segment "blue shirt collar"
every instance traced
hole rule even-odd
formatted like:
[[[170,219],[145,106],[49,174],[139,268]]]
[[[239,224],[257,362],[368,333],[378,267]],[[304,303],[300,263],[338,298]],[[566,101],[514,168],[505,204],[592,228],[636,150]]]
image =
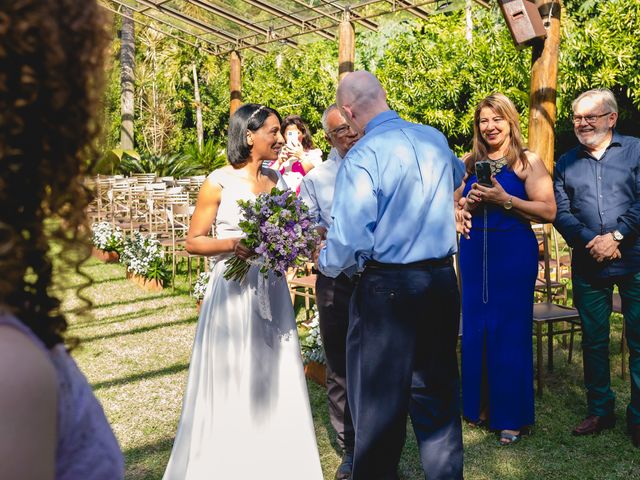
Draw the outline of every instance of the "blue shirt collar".
[[[622,145],[623,141],[623,136],[621,135],[614,129],[612,138],[611,142],[609,146],[614,145]]]
[[[365,131],[365,135],[378,126],[388,121],[399,118],[399,116],[396,111],[390,110],[382,112],[377,115],[368,122],[364,129]]]

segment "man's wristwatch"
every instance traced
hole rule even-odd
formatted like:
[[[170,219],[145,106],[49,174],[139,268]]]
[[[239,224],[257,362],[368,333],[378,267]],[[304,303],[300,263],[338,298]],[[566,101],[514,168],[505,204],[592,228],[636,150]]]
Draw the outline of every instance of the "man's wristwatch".
[[[508,210],[512,209],[513,205],[512,201],[512,197],[510,196],[508,200],[503,204],[503,208],[506,210]]]
[[[624,235],[619,231],[617,230],[615,230],[611,232],[614,240],[618,242],[620,242],[624,239]]]

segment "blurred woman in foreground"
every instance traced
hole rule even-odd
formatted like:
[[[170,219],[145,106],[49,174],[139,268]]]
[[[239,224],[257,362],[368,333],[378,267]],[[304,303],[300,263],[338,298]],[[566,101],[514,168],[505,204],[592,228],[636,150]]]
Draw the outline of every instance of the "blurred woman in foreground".
[[[88,383],[64,347],[64,334],[67,324],[58,299],[52,295],[52,265],[51,240],[61,245],[61,264],[75,268],[88,255],[89,247],[79,242],[89,196],[82,183],[97,130],[95,115],[101,93],[103,58],[108,39],[105,28],[108,23],[95,0],[0,0],[0,206],[0,386],[0,476],[4,479],[37,480],[119,480],[124,476],[123,459],[116,440]]]

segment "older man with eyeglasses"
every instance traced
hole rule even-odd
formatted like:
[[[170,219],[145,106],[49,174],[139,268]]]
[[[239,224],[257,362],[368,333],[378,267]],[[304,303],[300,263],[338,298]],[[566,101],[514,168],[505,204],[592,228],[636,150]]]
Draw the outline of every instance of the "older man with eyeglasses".
[[[351,475],[354,447],[354,429],[347,399],[346,372],[346,341],[349,318],[349,303],[354,287],[351,279],[344,273],[334,278],[328,277],[317,271],[316,290],[316,301],[318,306],[321,337],[323,342],[327,367],[327,391],[330,420],[337,434],[337,443],[343,451],[343,457],[335,475],[336,480],[348,479]],[[331,215],[336,179],[343,158],[361,136],[351,129],[334,103],[323,114],[322,123],[326,139],[333,147],[326,161],[309,172],[302,180],[300,187],[300,196],[309,208],[311,217],[317,222],[323,238],[333,222]]]
[[[557,205],[556,227],[573,249],[572,268],[573,299],[582,321],[582,342],[584,366],[584,380],[587,393],[588,416],[572,430],[574,435],[589,435],[615,426],[614,406],[615,395],[611,388],[609,360],[609,340],[613,290],[616,285],[620,293],[630,355],[631,389],[631,400],[627,408],[627,424],[633,445],[640,448],[640,139],[621,135],[614,130],[618,116],[617,102],[611,91],[604,89],[594,89],[581,94],[573,103],[573,118],[574,130],[580,144],[559,158],[555,171],[554,186]]]

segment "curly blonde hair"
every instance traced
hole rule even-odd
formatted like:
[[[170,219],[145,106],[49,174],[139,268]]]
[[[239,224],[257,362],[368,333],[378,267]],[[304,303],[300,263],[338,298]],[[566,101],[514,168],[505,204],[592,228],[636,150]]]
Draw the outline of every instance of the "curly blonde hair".
[[[29,327],[49,348],[63,341],[67,323],[60,309],[60,301],[52,294],[52,243],[58,243],[63,264],[72,266],[77,272],[79,263],[88,256],[88,246],[81,233],[86,226],[85,210],[91,194],[83,185],[83,177],[92,166],[88,159],[95,158],[93,144],[99,129],[95,114],[100,101],[109,23],[102,8],[93,0],[0,0],[0,206],[0,303]]]

